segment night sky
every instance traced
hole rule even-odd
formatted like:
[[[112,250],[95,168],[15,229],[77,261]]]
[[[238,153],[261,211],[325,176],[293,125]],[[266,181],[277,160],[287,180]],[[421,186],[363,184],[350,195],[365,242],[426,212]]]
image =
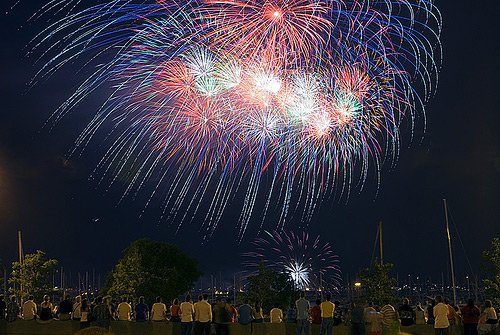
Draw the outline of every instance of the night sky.
[[[400,158],[394,167],[384,166],[381,185],[377,195],[375,178],[371,176],[361,194],[356,192],[346,201],[325,203],[306,229],[330,243],[340,258],[343,274],[353,274],[370,263],[377,226],[381,219],[384,224],[384,255],[386,260],[394,263],[399,275],[418,274],[440,278],[442,272],[447,275],[447,256],[442,199],[447,197],[452,217],[457,276],[460,281],[467,274],[479,271],[480,255],[493,237],[500,236],[500,87],[498,83],[500,62],[500,25],[498,0],[437,0],[443,18],[442,40],[444,55],[437,94],[427,105],[427,130],[422,135],[422,124],[417,125],[413,142],[408,134],[403,135]],[[231,206],[212,239],[203,242],[198,223],[184,226],[176,236],[175,227],[158,221],[160,209],[154,208],[141,217],[146,197],[128,198],[118,205],[126,181],[110,189],[91,177],[105,144],[97,138],[81,156],[65,159],[81,129],[99,103],[99,96],[86,102],[52,129],[42,125],[76,87],[78,75],[73,74],[79,69],[70,67],[28,91],[27,84],[38,68],[33,58],[26,57],[26,44],[46,23],[42,21],[27,23],[28,16],[37,9],[37,1],[22,1],[11,11],[8,1],[2,1],[1,28],[2,36],[1,63],[0,176],[0,258],[8,263],[16,257],[16,230],[23,229],[25,253],[41,249],[60,261],[65,268],[74,272],[92,269],[104,273],[111,268],[130,241],[145,237],[176,244],[199,261],[205,274],[240,270],[240,253],[247,251],[256,231],[251,229],[241,244],[236,244],[236,223],[239,207]],[[272,215],[264,228],[272,230]],[[287,228],[299,231],[297,225],[289,224]],[[469,269],[466,257],[470,259],[473,270]],[[456,235],[457,230],[461,237],[462,245]]]

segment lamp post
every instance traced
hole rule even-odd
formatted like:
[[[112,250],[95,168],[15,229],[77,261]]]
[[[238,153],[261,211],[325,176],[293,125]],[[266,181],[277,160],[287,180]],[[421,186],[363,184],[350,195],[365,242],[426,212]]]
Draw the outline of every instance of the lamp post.
[[[355,283],[354,281],[354,286],[356,293],[356,297],[358,300],[360,296],[360,292],[362,284],[360,281],[356,281]]]

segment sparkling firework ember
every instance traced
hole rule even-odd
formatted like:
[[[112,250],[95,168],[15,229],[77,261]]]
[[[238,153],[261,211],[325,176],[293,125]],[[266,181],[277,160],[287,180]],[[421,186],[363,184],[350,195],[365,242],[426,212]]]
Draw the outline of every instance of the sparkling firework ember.
[[[399,152],[400,127],[406,122],[412,129],[417,118],[424,113],[424,104],[434,92],[441,53],[439,41],[441,17],[432,0],[273,0],[263,1],[245,0],[149,1],[113,0],[86,6],[78,0],[52,0],[37,15],[66,14],[33,39],[33,50],[44,50],[39,59],[45,63],[33,82],[51,75],[69,63],[84,61],[82,66],[92,70],[72,96],[55,112],[51,121],[56,122],[99,89],[112,92],[77,139],[73,153],[86,147],[92,137],[102,130],[111,142],[96,170],[102,181],[109,179],[112,185],[119,176],[127,175],[129,182],[123,197],[141,192],[149,180],[155,185],[146,207],[155,199],[163,199],[164,217],[171,222],[184,222],[197,216],[204,198],[208,200],[203,222],[208,236],[213,233],[228,204],[240,190],[244,193],[238,228],[241,239],[256,208],[256,198],[263,198],[262,221],[272,204],[277,204],[278,230],[298,207],[302,210],[301,221],[309,221],[316,208],[326,199],[348,197],[352,188],[362,189],[371,167],[378,177],[382,163],[395,161]]]
[[[265,231],[263,237],[256,238],[253,242],[254,251],[243,254],[245,259],[244,264],[249,270],[251,275],[257,273],[261,262],[266,268],[270,268],[278,272],[287,274],[293,282],[296,289],[321,289],[336,290],[340,287],[341,279],[341,274],[339,266],[339,257],[334,254],[330,244],[321,244],[319,236],[310,240],[308,233],[304,232],[301,234],[280,232],[274,231],[272,233]]]

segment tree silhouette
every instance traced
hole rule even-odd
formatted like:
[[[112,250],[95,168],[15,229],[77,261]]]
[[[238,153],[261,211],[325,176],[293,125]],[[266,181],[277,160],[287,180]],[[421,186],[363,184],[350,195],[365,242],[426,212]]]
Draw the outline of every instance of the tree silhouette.
[[[167,300],[172,299],[192,288],[195,282],[201,274],[198,269],[197,262],[186,255],[178,248],[174,245],[142,239],[133,242],[123,253],[123,257],[119,260],[114,269],[108,276],[106,287],[104,292],[115,297],[131,296],[133,297],[144,296],[148,302],[153,302],[155,297],[159,296]]]

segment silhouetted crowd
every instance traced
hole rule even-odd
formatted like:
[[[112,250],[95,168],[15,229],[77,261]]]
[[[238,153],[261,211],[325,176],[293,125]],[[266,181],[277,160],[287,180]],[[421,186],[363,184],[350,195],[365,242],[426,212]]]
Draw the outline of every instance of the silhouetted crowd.
[[[342,324],[350,325],[351,335],[396,335],[406,326],[432,324],[436,335],[448,335],[450,325],[458,325],[462,327],[465,335],[483,335],[495,329],[498,323],[498,314],[490,300],[486,300],[482,309],[471,300],[463,307],[453,306],[440,295],[431,300],[423,307],[420,303],[413,307],[407,299],[403,299],[401,305],[396,308],[389,303],[379,306],[358,302],[352,303],[348,306],[341,305],[339,301],[332,301],[330,293],[326,295],[324,300],[317,299],[312,307],[306,297],[302,291],[299,298],[286,310],[281,309],[278,303],[265,314],[260,302],[251,303],[247,300],[237,307],[233,305],[231,299],[216,298],[212,304],[208,303],[208,294],[200,295],[195,303],[188,294],[182,302],[175,298],[168,308],[159,296],[153,304],[148,305],[142,296],[135,303],[129,298],[124,298],[118,303],[113,302],[111,296],[98,296],[90,302],[83,296],[77,296],[73,299],[68,295],[56,305],[52,304],[48,295],[44,296],[41,303],[37,304],[31,295],[21,306],[14,295],[7,302],[0,295],[0,319],[4,319],[8,322],[14,322],[19,319],[36,321],[42,323],[71,320],[78,321],[82,329],[88,327],[92,324],[110,330],[112,320],[142,322],[179,322],[182,335],[227,335],[229,331],[229,324],[234,323],[250,327],[256,323],[295,323],[297,335],[309,335],[311,323],[320,326],[320,335],[332,335],[333,327]]]

